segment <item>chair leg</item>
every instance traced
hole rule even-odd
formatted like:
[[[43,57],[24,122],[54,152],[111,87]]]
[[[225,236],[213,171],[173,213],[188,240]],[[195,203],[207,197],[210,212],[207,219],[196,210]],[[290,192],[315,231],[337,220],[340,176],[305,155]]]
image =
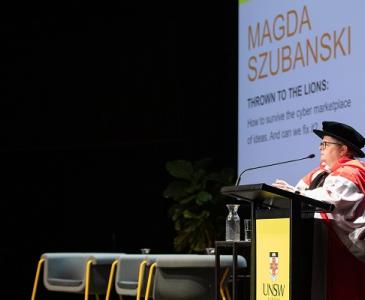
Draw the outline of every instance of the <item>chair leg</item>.
[[[109,278],[108,282],[108,286],[107,288],[105,300],[109,300],[110,297],[112,284],[116,267],[117,267],[118,263],[119,260],[115,260],[112,264],[111,266]]]
[[[148,278],[147,285],[146,289],[145,300],[148,300],[151,287],[153,274],[155,267],[156,269],[157,263],[153,263],[150,267]]]
[[[224,284],[229,272],[229,268],[226,268],[224,272],[220,281],[220,293],[222,300],[227,300],[224,289]],[[228,292],[228,294],[227,293],[229,299],[230,297]]]
[[[89,293],[90,279],[90,272],[91,266],[93,262],[92,260],[88,260],[86,264],[85,281],[85,291],[84,300],[88,300]]]
[[[224,287],[227,299],[227,300],[231,300],[231,298],[227,284],[228,283],[225,283],[225,287]]]
[[[41,269],[42,266],[45,260],[44,258],[41,258],[38,263],[35,278],[32,293],[31,300],[35,300],[39,278],[40,273]]]
[[[146,259],[145,261],[144,259],[140,264],[138,276],[137,294],[136,299],[136,300],[140,300],[142,287],[142,283],[144,274],[145,266],[147,263]]]

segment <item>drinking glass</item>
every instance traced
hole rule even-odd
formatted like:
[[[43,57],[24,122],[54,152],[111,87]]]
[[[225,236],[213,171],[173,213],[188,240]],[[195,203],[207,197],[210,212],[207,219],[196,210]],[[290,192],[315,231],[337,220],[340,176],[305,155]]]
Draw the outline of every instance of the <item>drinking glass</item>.
[[[251,219],[245,219],[244,222],[244,240],[247,241],[251,241],[252,237],[252,223]]]

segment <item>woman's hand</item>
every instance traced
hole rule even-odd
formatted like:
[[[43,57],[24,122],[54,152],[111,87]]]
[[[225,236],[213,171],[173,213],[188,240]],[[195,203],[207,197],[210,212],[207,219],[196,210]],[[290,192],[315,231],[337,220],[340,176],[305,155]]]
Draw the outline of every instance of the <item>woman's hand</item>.
[[[288,191],[295,193],[294,192],[297,190],[292,186],[287,183],[287,182],[283,180],[277,179],[272,185],[272,186]]]

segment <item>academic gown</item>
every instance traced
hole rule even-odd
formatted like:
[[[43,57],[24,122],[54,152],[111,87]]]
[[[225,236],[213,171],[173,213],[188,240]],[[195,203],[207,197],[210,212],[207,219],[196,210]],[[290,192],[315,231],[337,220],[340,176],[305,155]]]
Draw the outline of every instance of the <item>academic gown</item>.
[[[365,300],[365,164],[357,160],[342,157],[332,168],[322,165],[308,173],[295,187],[303,195],[320,201],[324,201],[335,205],[335,210],[331,213],[321,213],[315,215],[314,250],[312,288],[312,300]],[[329,173],[325,178],[322,186],[308,190],[312,182],[323,172]]]

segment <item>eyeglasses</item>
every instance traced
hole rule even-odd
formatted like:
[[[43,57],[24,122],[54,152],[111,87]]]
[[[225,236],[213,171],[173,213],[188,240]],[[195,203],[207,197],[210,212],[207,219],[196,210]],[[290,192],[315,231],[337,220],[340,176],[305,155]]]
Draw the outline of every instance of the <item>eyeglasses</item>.
[[[326,141],[322,141],[320,144],[320,147],[324,149],[325,149],[329,146],[327,145],[333,144],[341,146],[344,144],[339,143]]]

